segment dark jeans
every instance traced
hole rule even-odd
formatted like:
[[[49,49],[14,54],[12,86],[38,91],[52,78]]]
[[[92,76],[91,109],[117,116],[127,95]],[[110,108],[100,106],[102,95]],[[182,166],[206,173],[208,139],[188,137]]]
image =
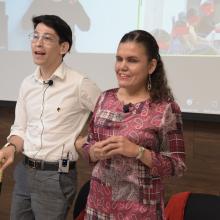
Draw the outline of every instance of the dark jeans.
[[[13,192],[12,204],[11,209],[11,220],[63,220],[66,218],[68,210],[72,204],[74,198],[76,193],[76,174],[77,176],[76,169],[72,170],[67,174],[61,174],[56,171],[44,171],[26,167],[21,161],[16,167],[14,174],[15,184]]]

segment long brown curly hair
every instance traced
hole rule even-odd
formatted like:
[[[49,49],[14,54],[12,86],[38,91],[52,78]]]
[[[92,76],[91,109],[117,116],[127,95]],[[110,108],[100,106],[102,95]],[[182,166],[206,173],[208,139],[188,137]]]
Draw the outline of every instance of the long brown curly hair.
[[[142,44],[146,51],[146,54],[148,58],[148,61],[152,61],[150,60],[155,59],[157,60],[157,65],[154,71],[151,75],[147,75],[149,76],[146,83],[146,88],[150,76],[151,78],[151,88],[149,91],[150,97],[152,102],[171,101],[175,100],[171,90],[171,89],[168,85],[168,83],[164,66],[163,62],[159,53],[159,47],[155,39],[151,34],[146,31],[142,30],[135,30],[125,34],[120,41],[120,43],[131,42],[135,42],[141,44]]]

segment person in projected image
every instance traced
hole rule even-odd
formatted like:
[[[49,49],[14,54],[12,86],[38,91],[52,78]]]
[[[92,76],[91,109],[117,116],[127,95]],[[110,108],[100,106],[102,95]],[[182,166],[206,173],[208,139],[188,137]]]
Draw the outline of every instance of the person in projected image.
[[[54,15],[41,15],[32,18],[34,32],[30,35],[33,61],[38,67],[34,73],[26,77],[21,85],[16,107],[15,120],[10,133],[7,139],[8,143],[0,150],[0,172],[7,167],[14,161],[15,153],[22,153],[24,157],[23,161],[19,163],[15,170],[14,178],[15,180],[11,209],[10,220],[42,220],[46,219],[55,220],[62,220],[66,219],[67,213],[73,201],[76,191],[76,162],[79,156],[74,146],[82,142],[81,134],[90,114],[93,110],[96,102],[100,93],[100,89],[90,80],[84,75],[73,70],[64,63],[64,57],[70,51],[72,44],[72,33],[71,29],[67,23],[59,17]]]
[[[199,36],[197,32],[196,31],[197,25],[199,24],[200,18],[196,9],[192,8],[190,8],[191,9],[188,9],[186,15],[184,12],[180,12],[176,21],[173,21],[173,24],[171,36],[172,36],[169,51],[172,54],[207,54],[212,55],[217,54],[217,52],[206,38]]]
[[[214,28],[215,24],[214,17],[215,9],[215,5],[213,0],[201,0],[199,8],[200,15],[200,19],[196,27],[196,31],[198,35],[205,38]]]
[[[75,27],[77,27],[82,31],[88,31],[90,27],[90,20],[84,9],[81,4],[78,0],[33,0],[25,13],[22,18],[22,27],[25,29],[30,29],[32,24],[28,21],[30,21],[33,15],[46,14],[54,14],[59,16],[65,20],[70,26],[72,28],[73,36],[73,42],[75,43],[76,39],[75,38]],[[71,52],[75,51],[75,47],[73,47]]]
[[[215,29],[207,36],[207,38],[215,49],[217,52],[218,50],[218,54],[220,54],[220,23],[215,25]]]
[[[165,219],[164,212],[164,186],[162,181],[165,177],[176,176],[182,176],[186,168],[185,163],[185,155],[182,122],[180,109],[178,105],[175,101],[171,90],[168,84],[164,67],[163,62],[159,53],[159,47],[154,37],[148,32],[141,30],[134,30],[124,35],[119,43],[116,55],[115,70],[118,83],[118,88],[111,89],[103,92],[97,102],[94,113],[90,122],[88,137],[86,142],[81,149],[85,158],[87,158],[93,167],[89,193],[87,202],[85,219],[133,219],[144,220],[149,219],[154,220]]]
[[[171,39],[172,39],[170,34],[165,30],[161,29],[154,29],[151,33],[155,38],[158,44],[160,53],[163,54],[168,54],[170,49]]]

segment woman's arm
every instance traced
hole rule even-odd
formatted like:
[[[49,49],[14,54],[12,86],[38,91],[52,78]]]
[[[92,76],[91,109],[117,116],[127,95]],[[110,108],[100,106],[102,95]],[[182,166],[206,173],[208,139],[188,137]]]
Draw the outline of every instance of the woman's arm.
[[[83,150],[82,148],[83,146],[86,142],[88,133],[89,125],[90,121],[92,117],[92,112],[91,112],[82,130],[79,135],[76,139],[74,144],[78,153],[82,156],[83,156]]]
[[[185,161],[185,148],[184,144],[183,131],[181,113],[179,106],[175,102],[171,102],[167,107],[164,114],[159,134],[160,140],[160,152],[158,153],[151,151],[152,164],[151,169],[151,174],[155,176],[179,176],[183,175],[184,171],[186,170]]]

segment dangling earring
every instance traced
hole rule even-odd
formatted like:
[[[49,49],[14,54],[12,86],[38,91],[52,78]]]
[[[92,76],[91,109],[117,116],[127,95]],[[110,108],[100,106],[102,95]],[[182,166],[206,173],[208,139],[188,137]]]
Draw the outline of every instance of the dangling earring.
[[[151,78],[151,74],[149,74],[148,77],[148,82],[147,87],[148,91],[150,91],[152,87]]]

